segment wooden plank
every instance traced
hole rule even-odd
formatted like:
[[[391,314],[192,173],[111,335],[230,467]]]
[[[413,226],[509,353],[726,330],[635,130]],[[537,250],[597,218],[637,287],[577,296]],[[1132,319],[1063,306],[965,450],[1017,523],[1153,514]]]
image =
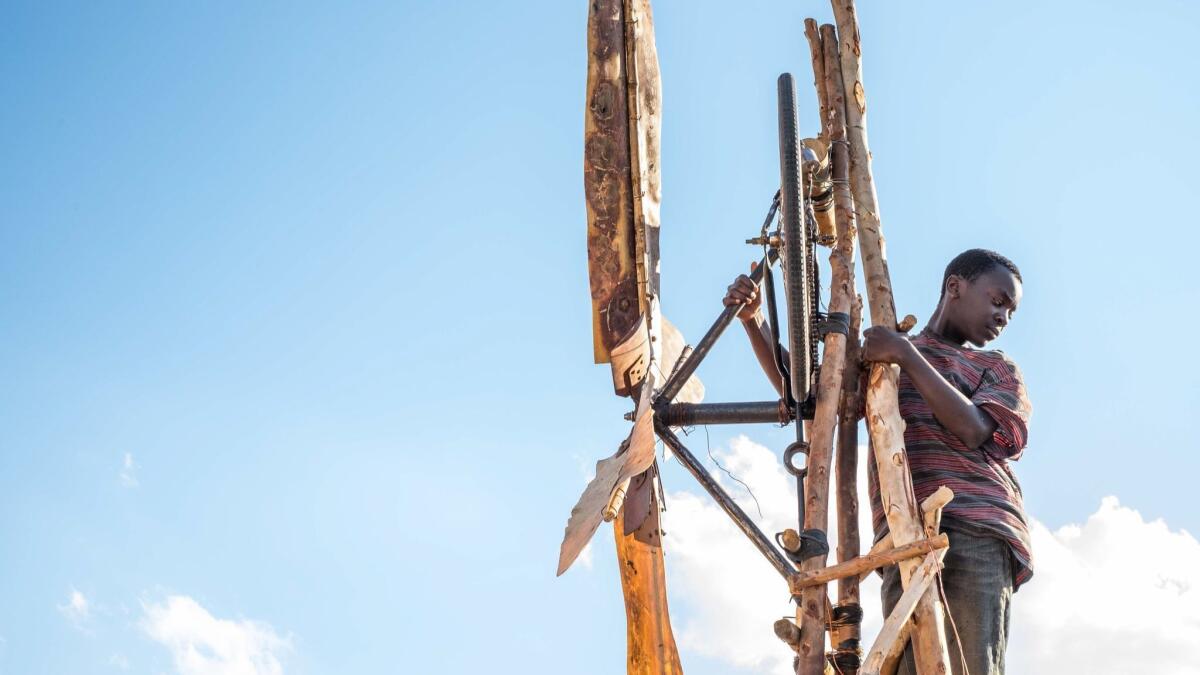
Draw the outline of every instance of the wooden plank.
[[[627,674],[632,675],[682,675],[682,668],[670,622],[667,601],[663,547],[642,542],[634,533],[624,534],[621,527],[613,527],[627,618]],[[651,508],[656,511],[659,507],[656,501]]]

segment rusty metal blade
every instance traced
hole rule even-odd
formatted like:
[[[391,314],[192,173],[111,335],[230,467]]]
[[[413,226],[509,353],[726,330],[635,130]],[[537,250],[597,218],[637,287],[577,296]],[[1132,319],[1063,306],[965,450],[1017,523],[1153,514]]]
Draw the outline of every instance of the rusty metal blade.
[[[602,511],[607,504],[614,487],[625,480],[643,472],[653,463],[655,456],[655,435],[653,421],[653,410],[650,404],[653,397],[654,373],[646,375],[638,406],[633,429],[621,448],[612,456],[597,462],[595,475],[581,495],[568,520],[561,547],[557,575],[566,571],[593,536],[602,519]]]
[[[588,68],[585,121],[584,180],[587,214],[587,236],[595,363],[609,362],[612,349],[632,335],[659,289],[659,207],[661,199],[659,135],[661,90],[650,8],[647,0],[596,0],[590,3],[588,26]]]

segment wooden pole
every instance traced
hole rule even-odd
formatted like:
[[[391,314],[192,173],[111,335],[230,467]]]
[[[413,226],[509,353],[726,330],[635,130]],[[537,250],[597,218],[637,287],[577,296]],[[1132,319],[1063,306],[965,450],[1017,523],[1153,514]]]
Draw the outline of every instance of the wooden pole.
[[[810,49],[810,56],[814,73],[814,85],[817,95],[820,114],[821,135],[829,139],[829,93],[827,88],[823,42],[817,23],[814,19],[806,18],[804,22],[805,26],[805,33]]]
[[[835,476],[838,538],[837,557],[839,563],[854,559],[859,555],[861,546],[858,522],[857,470],[858,466],[858,428],[861,399],[859,388],[862,370],[860,360],[861,345],[859,337],[862,307],[861,297],[857,296],[852,306],[838,427],[835,461]],[[861,626],[863,613],[860,598],[860,575],[838,579],[836,603],[830,625],[831,641],[835,670],[844,675],[856,675],[861,657]],[[837,162],[835,158],[835,199],[837,186]],[[836,74],[840,86],[840,70],[833,69]]]
[[[790,578],[789,585],[793,593],[812,586],[850,577],[858,578],[864,573],[901,561],[919,557],[923,554],[938,550],[949,546],[948,536],[944,533],[932,538],[918,540],[900,547],[888,548],[878,552],[872,552],[845,562],[817,570],[799,572]]]
[[[861,373],[859,332],[861,323],[862,301],[855,293],[850,309],[850,328],[847,345],[839,414],[838,451],[836,470],[838,521],[838,560],[843,562],[858,556],[859,550],[857,487],[857,436],[860,402],[859,382]],[[838,43],[834,26],[826,24],[820,28],[827,104],[826,118],[830,142],[835,208],[840,236],[852,240],[856,235],[853,196],[849,185],[850,165],[844,114],[845,98],[838,57]],[[857,580],[853,579],[839,584],[839,604],[859,602]]]
[[[825,82],[826,74],[821,37],[815,19],[805,19],[805,32],[810,48],[810,54],[814,75],[814,85],[818,100],[821,131],[821,142],[810,143],[806,140],[805,145],[818,155],[818,163],[823,160],[827,167],[831,161],[829,155],[828,142],[830,138],[829,125],[829,93]],[[810,191],[809,195],[812,199],[813,215],[817,223],[818,235],[818,244],[832,246],[836,241],[835,204],[829,193],[818,187],[821,182],[818,171],[807,184]],[[819,190],[824,193],[820,196],[813,193]]]
[[[861,550],[861,543],[858,521],[859,508],[857,491],[859,410],[861,406],[861,395],[859,391],[861,347],[859,336],[861,322],[862,302],[860,297],[856,297],[851,313],[850,337],[847,348],[846,367],[843,376],[843,396],[840,408],[835,467],[836,501],[838,513],[838,538],[837,557],[840,563],[858,556]],[[848,579],[838,582],[838,604],[860,604],[859,583],[857,579]]]
[[[823,362],[820,370],[814,417],[812,422],[805,483],[804,528],[828,531],[829,493],[834,434],[838,421],[847,339],[847,335],[831,330],[824,338]],[[803,588],[798,616],[801,628],[798,673],[817,675],[824,672],[828,593],[825,584]],[[831,283],[828,313],[849,314],[854,293],[854,229],[849,210],[836,214],[837,240],[830,253]],[[819,99],[830,101],[824,85],[823,59],[813,58],[814,64]],[[801,563],[801,571],[815,571],[827,566],[827,555],[823,554],[808,558]],[[813,54],[824,54],[821,45],[813,47]],[[829,118],[835,117],[831,110]]]
[[[855,212],[872,324],[895,329],[897,322],[866,133],[866,98],[863,83],[860,35],[854,0],[831,0],[840,39],[840,68],[846,95],[845,115],[850,152],[850,175],[855,204]],[[866,396],[868,428],[875,455],[882,503],[894,543],[899,546],[924,537],[924,527],[915,497],[904,445],[904,425],[898,407],[898,368],[893,365],[876,364],[872,367]],[[913,638],[917,669],[920,675],[941,675],[950,673],[949,657],[942,618],[942,608],[936,592],[927,590],[915,610]],[[902,582],[906,587],[917,563],[910,559],[899,564]]]
[[[857,394],[861,372],[859,335],[862,307],[861,298],[853,291],[853,279],[847,293],[852,296],[845,363],[839,400],[838,429],[838,445],[835,473],[838,539],[837,560],[846,563],[859,555],[857,487],[857,435],[860,401]],[[821,73],[825,95],[822,102],[823,126],[829,142],[834,207],[839,240],[853,240],[856,235],[853,198],[849,183],[849,157],[844,114],[845,107],[837,35],[833,26],[827,24],[819,28]],[[844,673],[853,673],[857,667],[861,632],[861,606],[859,600],[859,575],[852,575],[838,579],[837,604],[830,622],[830,638],[835,666]],[[806,32],[811,32],[816,22],[806,21]]]

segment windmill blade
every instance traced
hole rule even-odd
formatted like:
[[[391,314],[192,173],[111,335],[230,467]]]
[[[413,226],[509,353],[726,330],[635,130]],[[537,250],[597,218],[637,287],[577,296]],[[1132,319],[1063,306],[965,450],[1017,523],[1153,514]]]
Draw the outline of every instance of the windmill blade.
[[[595,475],[586,487],[568,519],[560,552],[557,575],[566,571],[591,539],[602,520],[602,511],[608,504],[614,488],[633,476],[640,474],[650,467],[655,457],[655,436],[651,404],[655,379],[652,373],[646,376],[636,413],[634,426],[629,436],[614,455],[597,462]]]
[[[662,327],[663,340],[662,355],[662,366],[666,374],[673,372],[679,365],[679,361],[687,344],[684,336],[664,315],[660,320]],[[687,381],[674,400],[679,402],[692,403],[699,403],[703,400],[705,393],[705,387],[697,375],[693,374]]]
[[[607,522],[615,519],[623,504],[625,508],[623,530],[626,535],[637,531],[646,544],[656,543],[659,504],[655,498],[655,464],[646,471],[617,485],[609,502],[602,514],[603,520]],[[684,336],[667,318],[660,317],[663,338],[661,353],[662,363],[668,374],[678,367],[687,345]],[[688,403],[699,403],[704,399],[705,389],[698,376],[692,374],[673,400]]]
[[[609,363],[614,347],[632,335],[659,289],[659,235],[661,190],[659,160],[661,88],[649,0],[597,0],[589,4],[587,99],[584,124],[584,183],[587,213],[587,239],[595,363]]]

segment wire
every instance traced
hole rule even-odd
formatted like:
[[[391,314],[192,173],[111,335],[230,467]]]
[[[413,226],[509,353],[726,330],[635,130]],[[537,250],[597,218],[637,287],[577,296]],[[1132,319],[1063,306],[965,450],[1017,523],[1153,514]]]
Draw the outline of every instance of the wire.
[[[745,488],[747,492],[754,501],[760,518],[764,517],[759,501],[749,486],[723,466],[715,457],[712,453],[709,435],[708,426],[704,425],[706,437],[706,447],[708,456],[718,468],[735,481]]]
[[[935,577],[938,584],[939,595],[947,618],[948,618],[958,648],[961,666],[963,675],[970,675],[968,665],[966,661],[965,654],[960,635],[953,617],[944,588],[942,573],[938,571]]]

